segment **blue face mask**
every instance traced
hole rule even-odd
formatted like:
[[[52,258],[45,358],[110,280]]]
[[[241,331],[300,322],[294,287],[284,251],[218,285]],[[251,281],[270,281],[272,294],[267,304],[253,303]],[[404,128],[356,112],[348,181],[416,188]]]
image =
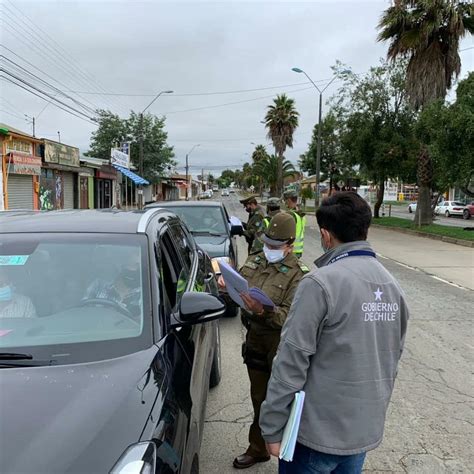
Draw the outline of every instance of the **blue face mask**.
[[[8,286],[0,287],[0,302],[7,302],[11,300],[12,298],[12,291],[11,287],[7,285]]]

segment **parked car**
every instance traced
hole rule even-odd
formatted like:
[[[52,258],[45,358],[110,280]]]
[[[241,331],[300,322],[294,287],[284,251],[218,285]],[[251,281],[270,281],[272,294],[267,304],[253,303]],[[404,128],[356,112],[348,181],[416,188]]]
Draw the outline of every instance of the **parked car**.
[[[471,216],[474,216],[474,200],[466,205],[463,211],[463,218],[466,219],[466,220],[471,218]]]
[[[408,206],[408,212],[411,213],[416,212],[417,204],[417,202],[411,202]]]
[[[229,190],[227,189],[223,189],[221,193],[221,197],[222,196],[228,197],[230,194],[229,195]]]
[[[442,201],[436,206],[435,210],[435,214],[440,215],[444,215],[447,217],[458,215],[462,216],[465,208],[465,204],[459,201]]]
[[[231,193],[235,193],[235,188],[230,188],[229,191]]]
[[[238,257],[236,236],[242,234],[243,228],[239,220],[234,217],[230,217],[224,205],[218,201],[205,202],[181,201],[154,203],[153,207],[159,206],[171,211],[180,217],[186,224],[198,245],[213,259],[214,269],[217,274],[219,272],[218,261],[222,259],[235,268],[237,267]],[[225,299],[227,306],[226,316],[234,317],[239,313],[238,308],[232,300],[228,298],[226,293],[221,293],[221,296]]]
[[[183,223],[169,210],[155,208],[145,212],[100,211],[7,212],[0,214],[0,284],[15,290],[7,297],[15,304],[0,305],[0,404],[2,431],[1,473],[123,473],[136,472],[157,473],[182,472],[188,474],[197,472],[208,388],[220,381],[220,343],[217,319],[224,313],[225,305],[218,296],[210,260],[199,248]]]

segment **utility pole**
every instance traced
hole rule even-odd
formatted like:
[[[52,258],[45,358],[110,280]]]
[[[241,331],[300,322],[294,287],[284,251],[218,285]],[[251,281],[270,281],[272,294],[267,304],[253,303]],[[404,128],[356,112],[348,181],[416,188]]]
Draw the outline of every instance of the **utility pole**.
[[[33,137],[35,137],[35,117],[32,117],[32,123]]]
[[[189,191],[191,188],[191,198],[192,196],[192,184],[190,184],[189,167],[189,156],[195,148],[200,146],[200,144],[195,144],[191,149],[186,155],[186,193],[185,200],[188,201],[189,199]]]
[[[61,143],[61,140],[60,131],[57,132],[58,136],[58,142]]]

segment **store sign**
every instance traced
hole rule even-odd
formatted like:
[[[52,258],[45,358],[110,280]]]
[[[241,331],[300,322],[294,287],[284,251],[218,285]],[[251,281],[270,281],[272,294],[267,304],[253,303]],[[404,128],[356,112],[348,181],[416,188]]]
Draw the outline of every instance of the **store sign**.
[[[11,153],[9,157],[9,164],[7,168],[9,174],[36,175],[41,175],[41,158],[36,156],[19,154],[17,153]]]
[[[6,142],[6,153],[22,153],[28,155],[33,155],[33,143],[26,141],[17,139],[13,139]]]
[[[95,173],[94,169],[89,168],[81,167],[79,171],[79,175],[81,176],[94,177],[95,175]]]
[[[78,148],[62,144],[45,140],[44,157],[46,162],[51,163],[55,163],[68,166],[76,167],[80,166],[79,150]]]
[[[129,155],[123,152],[118,149],[111,149],[111,164],[113,164],[129,169]]]

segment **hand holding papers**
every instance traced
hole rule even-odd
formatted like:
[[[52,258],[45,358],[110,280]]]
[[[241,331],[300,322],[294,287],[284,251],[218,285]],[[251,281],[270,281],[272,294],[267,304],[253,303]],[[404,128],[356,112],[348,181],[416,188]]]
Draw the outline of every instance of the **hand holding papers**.
[[[271,299],[261,290],[255,287],[249,289],[247,280],[244,278],[229,265],[223,261],[219,261],[218,263],[229,295],[240,307],[245,308],[246,306],[241,296],[242,293],[247,294],[254,299],[258,301],[267,309],[271,310],[275,306]]]
[[[290,463],[292,461],[296,444],[305,397],[305,391],[300,391],[295,394],[295,398],[292,404],[289,418],[283,434],[283,438],[281,444],[279,458]]]

